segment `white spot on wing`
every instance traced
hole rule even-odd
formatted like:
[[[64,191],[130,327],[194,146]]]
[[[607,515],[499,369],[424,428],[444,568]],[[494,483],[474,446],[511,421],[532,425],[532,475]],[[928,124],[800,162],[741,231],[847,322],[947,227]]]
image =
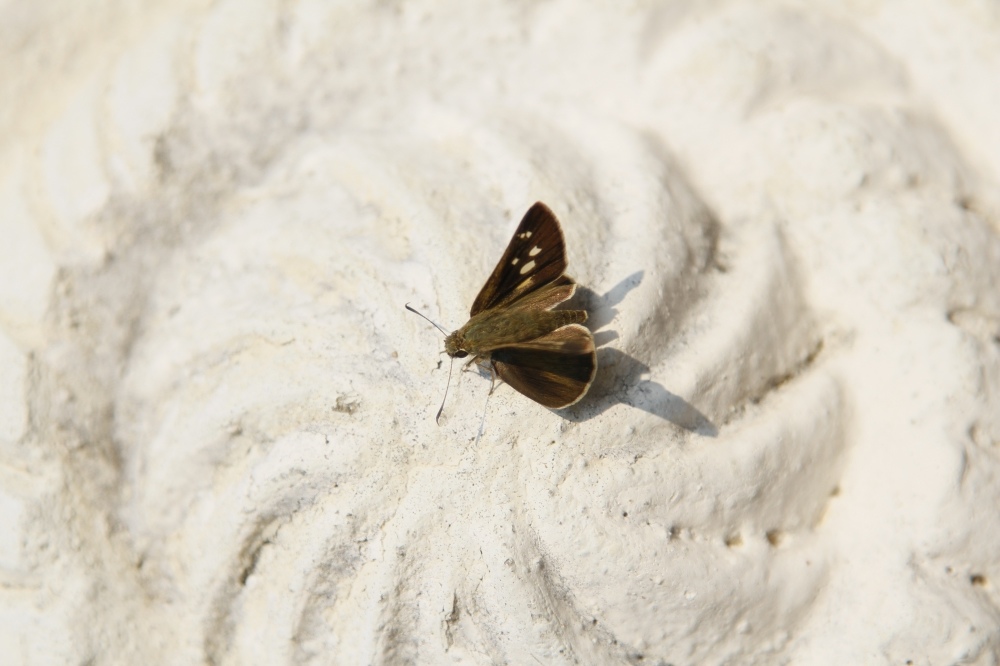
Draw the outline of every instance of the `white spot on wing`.
[[[535,266],[535,261],[531,260],[522,267],[519,272],[522,276],[532,270]]]
[[[519,263],[519,259],[518,257],[514,257],[511,261],[511,265],[515,265],[515,266]]]
[[[529,257],[533,257],[540,253],[542,249],[538,246],[534,246],[529,252]]]

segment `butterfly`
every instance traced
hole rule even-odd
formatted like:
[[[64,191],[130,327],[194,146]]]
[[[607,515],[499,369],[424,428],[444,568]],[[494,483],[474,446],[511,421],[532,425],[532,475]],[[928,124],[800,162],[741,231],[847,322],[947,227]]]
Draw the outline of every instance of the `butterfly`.
[[[522,394],[548,408],[559,409],[571,406],[584,397],[594,380],[598,368],[592,333],[581,324],[588,319],[585,310],[556,310],[552,308],[573,296],[577,285],[565,272],[567,267],[565,241],[558,219],[544,203],[536,202],[525,214],[498,263],[473,303],[468,323],[450,334],[434,323],[445,335],[445,351],[452,359],[471,357],[467,365],[477,362],[489,368],[493,380],[498,378]]]

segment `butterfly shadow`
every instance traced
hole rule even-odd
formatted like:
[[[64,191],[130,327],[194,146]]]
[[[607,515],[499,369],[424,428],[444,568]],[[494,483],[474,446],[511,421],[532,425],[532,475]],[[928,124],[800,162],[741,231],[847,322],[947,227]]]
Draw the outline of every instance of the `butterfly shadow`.
[[[604,346],[619,337],[618,332],[598,330],[615,320],[618,313],[616,306],[622,302],[627,294],[641,283],[645,272],[639,271],[627,277],[602,296],[586,287],[579,287],[573,301],[591,313],[587,325],[593,330],[598,360],[598,373],[586,396],[578,404],[559,412],[563,417],[574,422],[586,421],[604,412],[616,404],[624,404],[650,413],[690,432],[716,438],[719,429],[698,409],[660,384],[646,378],[651,369],[643,362],[619,350]]]

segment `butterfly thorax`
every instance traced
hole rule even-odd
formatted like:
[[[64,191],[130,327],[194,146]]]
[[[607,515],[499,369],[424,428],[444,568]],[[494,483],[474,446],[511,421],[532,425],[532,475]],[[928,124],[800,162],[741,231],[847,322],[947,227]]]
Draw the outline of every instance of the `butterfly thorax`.
[[[485,355],[493,350],[539,338],[569,324],[585,322],[587,318],[586,311],[578,310],[530,311],[526,310],[492,309],[481,312],[474,316],[462,327],[445,338],[445,351],[451,356],[461,357],[467,354],[478,356]]]

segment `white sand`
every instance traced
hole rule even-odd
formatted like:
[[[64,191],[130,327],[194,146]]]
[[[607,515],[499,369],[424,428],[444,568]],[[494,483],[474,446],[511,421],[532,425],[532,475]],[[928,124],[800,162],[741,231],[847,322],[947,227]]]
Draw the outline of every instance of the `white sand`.
[[[611,3],[385,2],[366,8],[331,2],[8,2],[0,4],[0,660],[4,664],[997,664],[1000,654],[1000,12],[995,2]],[[504,386],[492,396],[481,441],[474,443],[488,381],[467,372],[454,383],[440,428],[433,422],[447,374],[437,331],[402,308],[406,302],[457,328],[523,212],[539,199],[564,221],[572,274],[585,286],[602,369],[589,397],[574,409],[554,414]]]

